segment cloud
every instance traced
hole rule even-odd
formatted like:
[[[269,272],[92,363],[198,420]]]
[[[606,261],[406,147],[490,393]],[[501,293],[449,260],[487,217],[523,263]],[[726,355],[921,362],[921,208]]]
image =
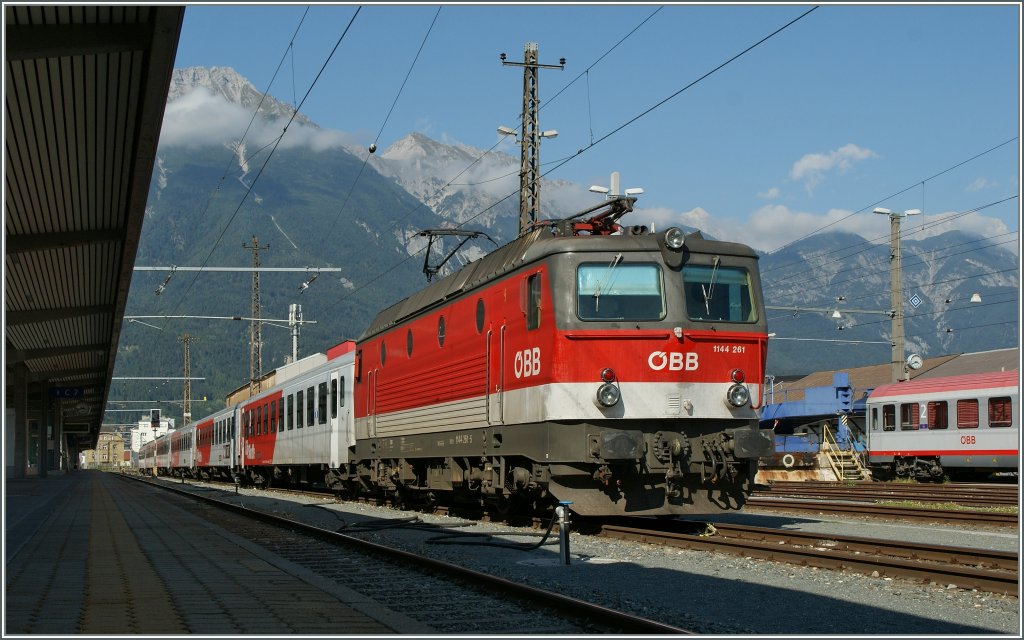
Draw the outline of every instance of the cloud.
[[[772,187],[766,191],[758,193],[757,195],[759,198],[772,200],[778,198],[780,194],[780,190],[776,187]]]
[[[204,88],[197,89],[167,104],[165,111],[160,140],[161,145],[195,148],[200,146],[232,144],[245,135],[247,147],[253,151],[276,141],[288,120],[257,118],[246,133],[252,116],[252,112]],[[292,122],[278,148],[308,147],[316,151],[338,148],[356,142],[353,137],[343,132],[308,127]]]
[[[804,180],[805,188],[810,192],[823,181],[827,172],[837,170],[841,173],[848,171],[855,163],[877,156],[873,151],[861,148],[851,142],[836,150],[831,151],[826,154],[818,153],[806,154],[793,165],[790,171],[790,178],[794,180]]]
[[[970,192],[976,192],[985,189],[992,188],[998,186],[998,183],[991,181],[984,177],[979,177],[965,189]]]

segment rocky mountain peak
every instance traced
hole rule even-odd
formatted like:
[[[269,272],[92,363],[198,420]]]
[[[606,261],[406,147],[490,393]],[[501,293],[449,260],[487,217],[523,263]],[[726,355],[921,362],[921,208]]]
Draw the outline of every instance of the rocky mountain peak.
[[[292,106],[278,100],[271,95],[264,96],[249,80],[230,67],[189,67],[173,69],[167,102],[173,102],[191,93],[197,89],[202,88],[222,97],[229,102],[250,110],[255,109],[259,104],[259,114],[266,119],[281,118],[290,118],[294,110]],[[294,120],[304,125],[319,128],[316,124],[300,113]]]

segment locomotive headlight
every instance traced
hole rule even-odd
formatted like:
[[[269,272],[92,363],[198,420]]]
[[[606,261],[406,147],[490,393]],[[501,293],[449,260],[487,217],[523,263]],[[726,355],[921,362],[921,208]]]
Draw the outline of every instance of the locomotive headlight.
[[[750,393],[746,386],[742,384],[733,384],[728,390],[727,395],[727,399],[730,404],[736,407],[744,407],[750,400]]]
[[[685,240],[683,232],[678,228],[672,227],[665,231],[664,237],[666,245],[673,250],[678,250],[682,248]]]
[[[603,383],[598,389],[596,396],[597,401],[600,406],[607,407],[612,407],[618,403],[620,399],[620,390],[616,385],[609,383]]]

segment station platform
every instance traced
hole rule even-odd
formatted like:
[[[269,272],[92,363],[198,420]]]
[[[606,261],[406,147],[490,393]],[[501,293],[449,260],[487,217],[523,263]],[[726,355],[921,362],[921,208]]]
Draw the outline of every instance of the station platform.
[[[101,471],[81,470],[39,479],[7,480],[5,484],[5,581],[4,636],[24,634],[63,635],[77,634],[212,635],[236,634],[371,635],[432,633],[430,628],[177,508],[154,509],[155,489]]]

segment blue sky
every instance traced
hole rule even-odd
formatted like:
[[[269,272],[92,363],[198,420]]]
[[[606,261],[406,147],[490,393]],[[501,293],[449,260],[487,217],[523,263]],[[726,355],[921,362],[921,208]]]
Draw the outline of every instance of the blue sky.
[[[312,5],[293,40],[306,5],[188,5],[175,66],[231,66],[264,91],[281,64],[270,93],[293,104],[310,92],[301,110],[323,128],[345,132],[366,145],[376,140],[380,150],[415,130],[441,141],[488,149],[498,141],[497,125],[518,126],[522,99],[522,69],[500,65],[499,53],[521,62],[525,42],[538,42],[540,63],[553,64],[566,57],[565,70],[540,70],[541,129],[557,129],[559,137],[543,141],[541,157],[545,170],[583,150],[546,177],[607,187],[611,171],[620,171],[623,186],[644,188],[633,223],[685,223],[769,252],[825,226],[887,240],[888,218],[870,213],[875,206],[925,212],[905,224],[905,232],[947,216],[1002,201],[949,224],[992,237],[1018,252],[1020,152],[1020,5],[824,5],[686,90],[680,90],[811,9],[815,5],[364,5],[327,64],[323,67],[358,5]],[[519,151],[509,139],[499,148],[515,156]],[[401,88],[422,43],[422,52]]]

